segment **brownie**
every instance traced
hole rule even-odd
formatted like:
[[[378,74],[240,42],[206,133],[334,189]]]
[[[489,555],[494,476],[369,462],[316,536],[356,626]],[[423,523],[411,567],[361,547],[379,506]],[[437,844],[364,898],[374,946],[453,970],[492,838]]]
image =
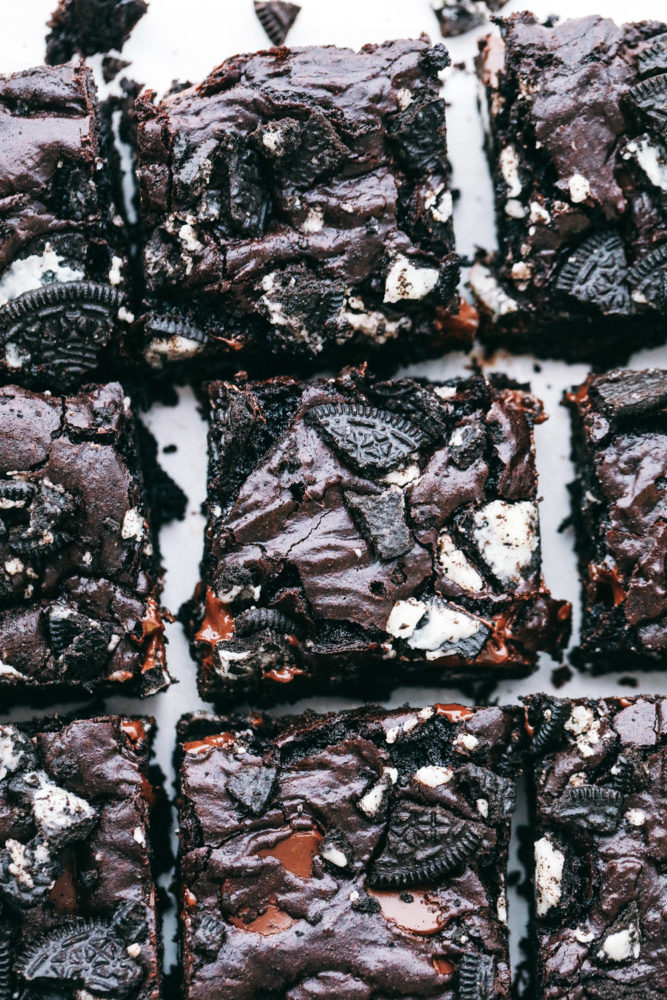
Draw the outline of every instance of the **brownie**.
[[[485,318],[484,329],[488,344],[572,360],[583,359],[604,367],[623,362],[634,349],[665,341],[667,307],[667,149],[664,143],[664,109],[667,98],[667,25],[652,21],[621,25],[596,16],[543,24],[526,12],[500,22],[501,36],[483,40],[477,68],[487,96],[483,106],[488,115],[488,151],[495,184],[500,252],[490,267],[479,261],[470,279]]]
[[[273,45],[279,46],[283,44],[301,9],[298,5],[282,0],[254,0],[254,10],[268,37]]]
[[[161,996],[161,946],[156,911],[155,860],[151,839],[152,804],[157,792],[150,781],[148,761],[155,727],[151,719],[105,717],[63,722],[56,717],[41,723],[0,726],[0,995],[35,1000],[80,1000],[91,997],[112,997],[124,1000],[158,1000]]]
[[[60,0],[48,23],[50,30],[46,40],[46,62],[51,65],[68,62],[75,54],[89,56],[98,53],[105,53],[110,49],[120,51],[136,24],[149,8],[146,0]]]
[[[465,682],[530,673],[540,649],[557,655],[569,629],[570,605],[552,600],[542,580],[532,424],[543,419],[541,404],[523,385],[476,376],[434,385],[416,378],[382,382],[362,369],[346,369],[340,377],[302,383],[286,376],[256,383],[215,383],[209,388],[212,408],[209,438],[208,516],[202,588],[189,610],[193,650],[200,661],[200,689],[203,697],[227,700],[248,696],[262,703],[328,689],[358,687],[373,694],[400,682]]]
[[[577,479],[571,487],[580,576],[582,581],[583,619],[578,659],[598,671],[626,669],[630,666],[663,668],[667,651],[667,528],[664,521],[667,502],[667,371],[653,369],[642,371],[620,370],[592,376],[565,397],[571,411],[573,428],[572,453]]]
[[[333,47],[283,48],[229,58],[201,83],[158,100],[150,90],[138,98],[138,169],[146,292],[145,357],[154,366],[197,359],[209,378],[213,362],[235,370],[243,362],[274,373],[276,353],[297,361],[361,358],[376,350],[403,362],[407,352],[438,353],[451,344],[470,344],[475,323],[467,312],[457,317],[459,261],[453,251],[452,207],[446,144],[445,107],[438,73],[450,62],[443,45],[431,48],[426,37],[365,46],[358,52]]]
[[[664,698],[649,696],[569,701],[541,695],[526,700],[527,729],[532,738],[532,780],[534,800],[534,895],[533,950],[536,966],[535,1000],[608,1000],[641,1000],[667,996],[667,958],[665,954],[663,918],[665,903],[665,811],[667,807],[667,704]]]
[[[508,0],[431,0],[431,5],[437,18],[442,36],[446,38],[458,36],[467,32],[479,26],[485,22],[489,13],[499,11]]]
[[[60,691],[101,692],[113,689],[151,695],[168,684],[160,610],[158,567],[145,499],[133,418],[120,384],[93,387],[78,396],[60,398],[15,387],[0,388],[0,687],[4,698],[54,694]]]
[[[508,844],[520,756],[516,710],[438,705],[420,710],[367,708],[356,712],[275,720],[255,715],[247,719],[186,717],[179,730],[181,942],[184,980],[180,996],[190,1000],[363,1000],[370,997],[431,997],[444,1000],[510,997],[505,886]]]
[[[133,317],[126,300],[128,271],[123,220],[113,204],[108,137],[102,125],[93,77],[87,66],[38,67],[0,78],[0,119],[5,155],[0,167],[0,380],[65,392],[106,371],[124,342]]]

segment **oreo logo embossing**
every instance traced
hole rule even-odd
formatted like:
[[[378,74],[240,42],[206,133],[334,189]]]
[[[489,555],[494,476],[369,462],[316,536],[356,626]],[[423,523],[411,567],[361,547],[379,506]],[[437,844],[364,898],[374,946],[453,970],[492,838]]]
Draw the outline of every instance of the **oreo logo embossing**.
[[[381,474],[405,463],[412,454],[427,441],[422,431],[407,419],[394,413],[363,404],[349,403],[333,403],[315,406],[308,411],[308,418],[317,424],[323,435],[332,446],[347,459],[350,464],[363,474]]]

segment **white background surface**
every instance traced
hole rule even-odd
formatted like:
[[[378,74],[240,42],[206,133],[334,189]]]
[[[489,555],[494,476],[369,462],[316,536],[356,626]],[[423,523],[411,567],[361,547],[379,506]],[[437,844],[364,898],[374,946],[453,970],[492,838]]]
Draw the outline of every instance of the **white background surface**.
[[[151,0],[149,12],[139,23],[121,55],[132,62],[126,73],[160,93],[175,79],[198,81],[226,57],[269,45],[249,0]],[[552,361],[535,373],[533,358],[496,356],[487,370],[501,370],[522,381],[531,381],[534,391],[544,400],[550,420],[536,429],[537,454],[540,479],[543,556],[546,580],[554,596],[571,600],[574,606],[574,643],[577,639],[579,594],[571,532],[557,532],[568,512],[566,486],[572,477],[567,415],[560,403],[563,391],[586,377],[586,368]],[[200,505],[204,498],[206,465],[205,428],[189,390],[181,390],[178,408],[155,406],[146,418],[161,447],[176,443],[177,452],[160,457],[165,468],[189,495],[186,519],[164,528],[162,539],[165,568],[164,604],[174,611],[191,595],[197,580],[203,529]],[[487,28],[447,42],[454,63],[466,62],[466,70],[451,69],[444,90],[449,103],[448,127],[454,186],[462,192],[454,213],[458,249],[463,255],[495,246],[491,186],[482,153],[482,134],[476,108],[476,81],[470,70],[479,38]],[[302,10],[287,40],[293,45],[330,44],[354,46],[427,32],[435,42],[440,32],[428,0],[300,0]],[[167,692],[143,702],[117,698],[108,701],[110,711],[153,713],[159,722],[157,758],[172,784],[171,758],[176,720],[183,712],[205,707],[196,694],[194,666],[180,624],[168,625],[168,668],[180,683]],[[5,0],[0,38],[0,73],[22,69],[43,62],[45,24],[56,0]],[[595,0],[511,0],[504,12],[530,8],[541,17],[556,13],[566,18],[595,12],[617,19],[666,18],[666,0],[636,0],[630,5],[620,0]],[[551,670],[557,665],[544,656],[538,672],[526,680],[505,683],[495,694],[500,702],[514,702],[520,694],[552,689]],[[619,683],[619,675],[591,679],[577,674],[559,693],[569,696],[634,693]],[[410,701],[415,706],[462,699],[459,691],[443,689],[402,688],[386,704],[397,705]],[[464,373],[469,360],[465,355],[451,355],[440,361],[421,364],[405,370],[438,379]],[[513,955],[518,958],[518,938],[525,933],[525,907],[515,895],[509,897]],[[667,693],[667,673],[637,675],[640,690]],[[667,347],[634,355],[631,366],[667,365]],[[337,706],[353,707],[339,699],[311,699],[296,706],[326,709]],[[167,916],[166,937],[167,963],[175,956],[169,941],[175,926],[173,908]],[[14,717],[31,716],[29,710],[18,710]]]

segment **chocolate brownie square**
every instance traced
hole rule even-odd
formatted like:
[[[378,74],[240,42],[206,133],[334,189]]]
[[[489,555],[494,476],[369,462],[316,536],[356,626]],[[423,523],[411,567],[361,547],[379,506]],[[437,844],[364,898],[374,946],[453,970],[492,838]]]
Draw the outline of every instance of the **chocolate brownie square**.
[[[104,716],[65,722],[55,718],[38,723],[0,726],[0,996],[39,1000],[113,997],[122,1000],[161,1000],[161,943],[156,913],[155,856],[152,842],[151,813],[159,790],[153,787],[149,772],[149,755],[154,732],[153,720]]]
[[[0,78],[0,125],[4,154],[0,167],[0,380],[67,392],[104,370],[122,348],[132,317],[126,298],[128,275],[123,222],[112,201],[107,139],[98,107],[93,76],[86,66],[39,67]]]
[[[494,36],[482,41],[477,70],[486,92],[483,109],[488,113],[488,152],[495,183],[500,252],[490,269],[479,261],[470,279],[485,318],[485,332],[490,344],[573,360],[582,358],[606,367],[623,361],[640,346],[664,342],[667,328],[667,151],[664,126],[667,95],[667,25],[653,21],[617,26],[613,21],[594,16],[541,24],[533,15],[523,12],[500,22],[501,38]]]
[[[275,371],[274,354],[286,354],[292,362],[356,356],[363,359],[376,350],[402,363],[409,353],[438,353],[451,343],[470,344],[474,328],[469,309],[457,316],[458,259],[453,251],[452,204],[444,109],[439,73],[449,62],[447,51],[423,38],[366,46],[358,52],[333,47],[283,48],[230,58],[201,82],[157,101],[152,91],[138,97],[138,166],[146,291],[145,356],[153,366],[198,359],[208,374],[214,360],[234,371],[243,362]]]
[[[168,684],[164,652],[163,625],[158,604],[159,581],[131,410],[120,384],[94,387],[77,396],[62,398],[14,387],[0,388],[0,690],[4,699],[68,691],[101,692],[113,689],[150,695]]]
[[[620,370],[589,377],[584,384],[567,394],[573,422],[573,456],[577,479],[571,487],[580,575],[583,587],[583,619],[579,658],[599,671],[627,668],[631,666],[664,667],[667,645],[667,528],[664,521],[667,501],[667,371],[654,369],[642,371]]]
[[[182,1000],[264,1000],[363,1000],[370,997],[413,997],[464,1000],[510,997],[505,886],[508,842],[520,759],[516,712],[510,709],[437,705],[429,708],[388,712],[377,708],[324,716],[310,714],[291,720],[190,717],[181,722],[179,755],[181,938],[183,962]]]
[[[533,946],[537,975],[533,994],[536,1000],[574,1000],[581,998],[657,998],[667,995],[667,959],[664,946],[665,848],[664,816],[667,809],[667,704],[664,698],[649,696],[569,701],[539,695],[526,700],[527,731],[531,734],[534,807],[534,901]]]
[[[544,419],[540,402],[523,386],[479,376],[434,385],[416,378],[382,382],[362,369],[347,369],[339,378],[302,382],[284,377],[256,383],[214,383],[210,388],[208,518],[202,589],[189,609],[193,649],[200,661],[200,691],[205,698],[237,699],[247,695],[261,703],[314,691],[357,686],[372,693],[404,682],[468,682],[530,673],[540,649],[557,655],[569,629],[570,605],[553,600],[544,586],[541,570],[533,423]]]

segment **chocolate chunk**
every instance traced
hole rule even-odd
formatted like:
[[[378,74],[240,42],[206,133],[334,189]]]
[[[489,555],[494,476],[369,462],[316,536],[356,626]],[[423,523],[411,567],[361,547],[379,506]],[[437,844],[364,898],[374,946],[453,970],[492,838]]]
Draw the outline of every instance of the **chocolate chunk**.
[[[606,415],[615,420],[661,413],[667,406],[667,371],[654,370],[646,372],[616,372],[600,376],[592,383],[590,391],[592,396],[599,399]]]
[[[384,848],[368,875],[371,885],[384,888],[399,888],[431,883],[459,869],[471,855],[478,854],[483,845],[483,836],[478,826],[456,817],[448,811],[438,806],[429,807],[406,801],[401,801],[396,804],[390,818]]]
[[[405,519],[405,502],[403,492],[397,486],[376,494],[356,494],[349,491],[344,492],[346,503],[358,517],[362,533],[369,538],[380,559],[385,560],[395,559],[409,551],[413,543],[411,534]]]
[[[254,9],[268,37],[275,46],[282,46],[301,9],[298,5],[280,0],[254,0]]]

